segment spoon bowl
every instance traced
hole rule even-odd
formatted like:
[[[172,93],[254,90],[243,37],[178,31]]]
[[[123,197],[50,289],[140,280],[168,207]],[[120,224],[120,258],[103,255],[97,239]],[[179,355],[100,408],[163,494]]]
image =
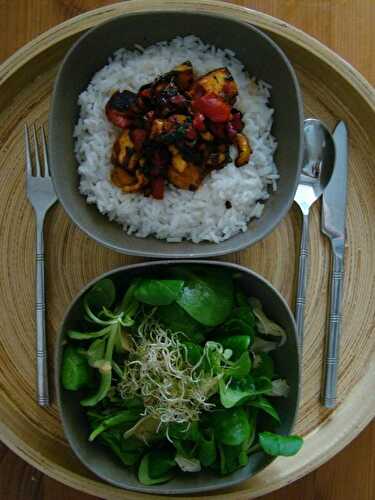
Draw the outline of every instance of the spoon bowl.
[[[300,248],[298,282],[296,305],[296,320],[299,345],[301,352],[303,347],[304,314],[305,298],[305,292],[307,277],[307,267],[309,243],[309,232],[308,228],[309,220],[309,210],[314,203],[322,194],[332,175],[335,158],[335,145],[331,134],[326,127],[320,120],[314,119],[306,119],[304,123],[304,160],[299,184],[295,196],[294,200],[301,209],[303,216],[303,222]]]
[[[306,213],[312,205],[322,194],[330,179],[332,174],[335,156],[335,148],[331,133],[320,120],[311,118],[304,121],[304,153],[303,166],[299,183],[294,200],[299,206],[304,214]]]

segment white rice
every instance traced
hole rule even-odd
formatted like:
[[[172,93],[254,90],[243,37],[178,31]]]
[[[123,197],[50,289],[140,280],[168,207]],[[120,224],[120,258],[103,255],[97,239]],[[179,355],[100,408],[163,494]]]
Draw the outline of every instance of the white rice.
[[[153,236],[172,242],[178,242],[184,239],[196,242],[204,241],[220,242],[241,231],[245,231],[250,220],[261,216],[265,200],[269,198],[268,185],[275,191],[278,174],[273,158],[277,143],[270,133],[273,111],[267,104],[270,96],[270,89],[268,85],[250,78],[232,51],[219,49],[205,44],[195,36],[177,37],[170,42],[162,42],[144,49],[138,45],[133,52],[122,48],[116,52],[105,67],[96,73],[85,91],[79,96],[80,116],[74,132],[76,156],[79,164],[80,182],[80,192],[87,197],[87,203],[96,204],[100,212],[121,224],[126,232],[141,237]],[[163,201],[137,194],[126,194],[111,183],[110,174],[112,167],[110,160],[112,146],[119,132],[105,117],[105,104],[114,91],[128,89],[137,93],[140,86],[149,82],[185,60],[190,60],[197,74],[201,75],[219,67],[228,66],[239,88],[239,94],[235,106],[243,112],[244,132],[249,139],[253,152],[247,165],[237,168],[232,161],[220,170],[210,173],[196,192],[180,190],[168,185]],[[236,152],[233,147],[230,154],[234,160]]]

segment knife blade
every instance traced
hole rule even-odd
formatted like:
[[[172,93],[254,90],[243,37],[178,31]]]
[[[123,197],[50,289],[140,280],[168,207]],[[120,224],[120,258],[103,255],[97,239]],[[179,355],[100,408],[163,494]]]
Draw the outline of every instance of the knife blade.
[[[331,239],[336,238],[341,238],[345,241],[345,225],[346,213],[347,191],[347,163],[348,149],[347,145],[348,137],[347,128],[344,122],[340,121],[333,134],[333,138],[336,152],[334,168],[331,178],[323,193],[322,218],[322,223],[321,227],[323,232]]]
[[[341,316],[344,270],[344,255],[346,230],[347,179],[348,145],[348,132],[345,123],[340,121],[333,134],[336,154],[333,174],[323,194],[321,227],[322,231],[330,239],[332,252],[332,263],[330,297],[329,329],[327,337],[325,365],[325,378],[323,396],[323,407],[332,408],[336,406],[337,382],[337,377],[341,331]]]

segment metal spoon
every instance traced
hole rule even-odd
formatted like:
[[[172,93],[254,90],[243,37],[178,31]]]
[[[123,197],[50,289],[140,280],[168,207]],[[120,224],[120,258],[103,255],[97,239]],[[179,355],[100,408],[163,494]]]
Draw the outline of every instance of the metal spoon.
[[[300,207],[303,217],[302,238],[301,236],[299,263],[298,283],[296,305],[296,320],[300,351],[302,352],[303,345],[304,319],[305,292],[307,277],[307,267],[309,248],[309,210],[316,200],[321,196],[323,191],[330,179],[333,169],[335,157],[335,147],[331,134],[322,122],[316,119],[306,119],[304,123],[304,156],[303,167],[294,200]]]

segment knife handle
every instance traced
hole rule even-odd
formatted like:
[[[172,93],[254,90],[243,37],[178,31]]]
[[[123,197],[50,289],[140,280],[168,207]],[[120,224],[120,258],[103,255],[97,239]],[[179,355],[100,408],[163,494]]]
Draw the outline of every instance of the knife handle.
[[[333,270],[331,276],[330,309],[329,324],[329,329],[326,348],[325,369],[325,379],[323,397],[323,406],[327,408],[332,408],[336,407],[337,375],[340,343],[341,331],[341,315],[343,288],[344,262],[343,247],[342,252],[338,253],[332,241],[333,253]]]
[[[296,304],[296,313],[295,311],[297,330],[297,336],[299,344],[300,353],[302,354],[303,348],[304,322],[305,297],[309,252],[309,217],[307,213],[303,215],[303,220],[299,259],[298,282]]]

